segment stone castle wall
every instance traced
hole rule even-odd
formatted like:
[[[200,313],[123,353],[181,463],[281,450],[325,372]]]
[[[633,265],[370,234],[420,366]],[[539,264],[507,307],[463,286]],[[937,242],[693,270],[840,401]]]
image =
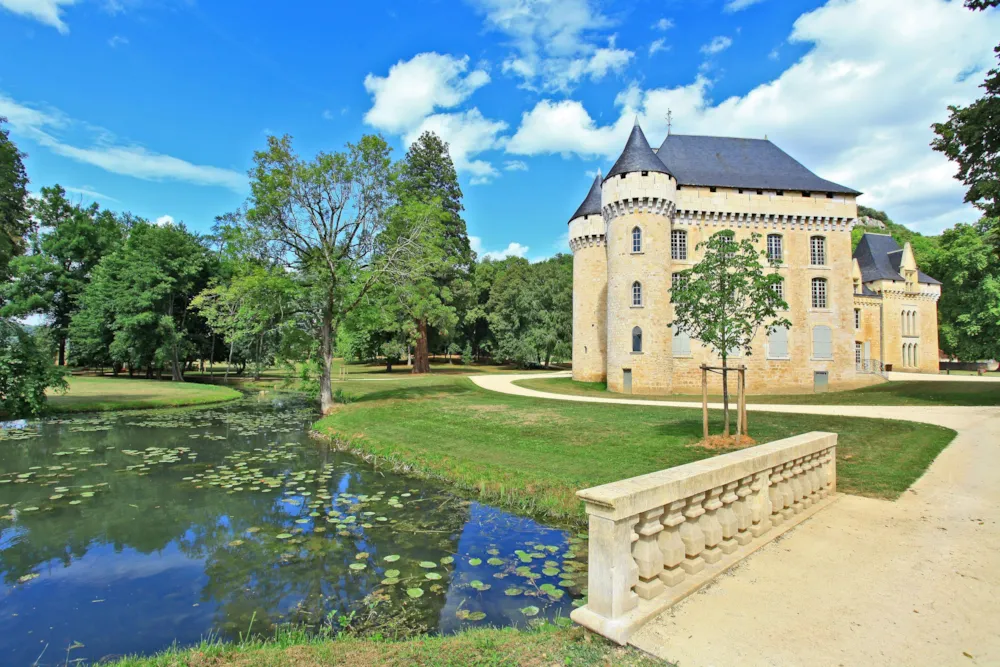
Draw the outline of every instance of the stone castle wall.
[[[582,382],[603,382],[606,377],[607,360],[606,351],[607,323],[607,258],[603,219],[597,214],[573,220],[570,224],[570,240],[573,251],[573,379]]]
[[[880,281],[878,289],[883,295],[884,315],[885,364],[891,364],[893,371],[908,372],[937,373],[939,369],[937,318],[937,301],[940,295],[940,285],[918,285],[917,291],[907,291],[905,283],[898,281]],[[903,350],[905,344],[916,345],[917,357],[915,365],[906,363]],[[916,312],[916,329],[904,326],[904,313]]]

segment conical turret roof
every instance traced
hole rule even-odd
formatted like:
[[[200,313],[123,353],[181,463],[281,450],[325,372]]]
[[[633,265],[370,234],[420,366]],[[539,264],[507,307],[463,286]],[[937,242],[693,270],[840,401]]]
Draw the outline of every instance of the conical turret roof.
[[[671,174],[667,167],[652,150],[637,121],[622,153],[604,180],[611,178],[620,174],[644,171]]]
[[[598,173],[586,197],[579,207],[570,219],[571,220],[589,215],[600,215],[602,206],[602,196],[601,189],[602,179],[600,173]]]

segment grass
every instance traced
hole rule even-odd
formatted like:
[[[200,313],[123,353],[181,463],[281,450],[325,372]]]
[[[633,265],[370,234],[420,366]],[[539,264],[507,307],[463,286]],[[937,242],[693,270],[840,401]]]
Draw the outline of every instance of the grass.
[[[515,629],[478,629],[447,636],[431,636],[398,641],[346,638],[332,639],[312,638],[302,632],[281,632],[274,640],[253,640],[237,643],[207,642],[189,649],[174,649],[146,658],[126,658],[107,664],[111,667],[312,667],[322,665],[337,665],[341,667],[378,667],[419,665],[428,667],[507,666],[539,667],[552,665],[591,666],[617,665],[639,667],[651,667],[664,664],[646,657],[636,650],[616,646],[598,637],[586,634],[580,629],[557,629],[547,626],[535,631],[519,631]]]
[[[436,357],[431,360],[431,370],[434,375],[462,375],[511,372],[527,372],[514,366],[486,363],[476,363],[465,365],[456,357],[451,364],[446,358]],[[410,369],[405,363],[393,365],[391,372],[387,372],[384,363],[346,363],[340,359],[335,359],[333,372],[334,378],[338,378],[343,369],[349,377],[363,376],[382,377],[407,377],[411,375]],[[286,367],[272,367],[264,370],[261,374],[261,381],[292,380],[299,378],[301,367],[293,371]],[[206,378],[211,377],[220,382],[226,371],[226,364],[216,364],[210,373],[207,366],[204,372],[196,370],[185,372],[186,377]],[[229,381],[252,379],[254,370],[247,366],[242,376],[235,376],[237,367],[230,368]],[[552,371],[565,369],[554,365]]]
[[[317,422],[316,429],[347,448],[409,471],[440,477],[491,502],[518,510],[578,521],[583,518],[582,505],[574,496],[577,490],[687,463],[719,453],[695,446],[701,436],[701,411],[675,408],[574,403],[498,394],[480,389],[467,378],[432,377],[406,381],[340,383],[355,400]],[[750,414],[750,434],[761,443],[810,431],[838,432],[838,484],[841,491],[882,498],[895,498],[913,483],[956,434],[950,429],[906,422],[807,415]],[[721,432],[721,412],[710,412],[712,432]]]
[[[813,394],[767,395],[748,395],[747,404],[836,405],[929,406],[934,405],[959,406],[1000,406],[1000,383],[951,382],[943,381],[906,381],[890,382],[854,390]],[[569,378],[540,378],[517,381],[515,384],[532,389],[560,394],[621,397],[622,395],[608,392],[605,383],[577,382]],[[689,394],[669,395],[631,395],[627,398],[654,401],[660,400],[701,402],[701,396]],[[708,400],[721,403],[721,395],[710,395]],[[733,393],[731,400],[736,401]]]
[[[142,379],[99,377],[68,377],[69,391],[64,394],[49,393],[47,404],[47,413],[79,412],[178,407],[218,403],[240,398],[240,392],[226,387],[188,382],[181,383]]]

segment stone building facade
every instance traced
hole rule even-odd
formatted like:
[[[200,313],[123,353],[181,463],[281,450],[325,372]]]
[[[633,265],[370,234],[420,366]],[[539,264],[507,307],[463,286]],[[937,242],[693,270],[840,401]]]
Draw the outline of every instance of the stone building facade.
[[[937,333],[936,303],[941,285],[918,270],[910,247],[899,248],[889,236],[867,233],[852,255],[851,230],[857,221],[857,191],[819,178],[767,140],[671,135],[654,151],[636,124],[620,157],[605,177],[597,176],[585,199],[569,221],[569,239],[574,255],[573,338],[573,376],[578,381],[606,381],[610,391],[643,394],[700,392],[702,364],[719,365],[717,352],[672,329],[673,311],[669,293],[677,274],[700,260],[697,245],[721,229],[732,229],[739,239],[759,234],[761,247],[781,261],[775,270],[783,277],[782,290],[792,328],[757,334],[749,356],[730,358],[730,364],[747,366],[748,391],[777,393],[854,387],[881,381],[887,364],[894,370],[932,371],[936,369]]]

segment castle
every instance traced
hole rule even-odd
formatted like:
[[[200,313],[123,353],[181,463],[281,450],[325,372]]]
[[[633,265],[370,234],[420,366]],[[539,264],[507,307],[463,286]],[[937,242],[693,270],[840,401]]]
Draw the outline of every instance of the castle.
[[[698,244],[722,229],[732,229],[738,239],[760,234],[761,249],[780,262],[781,290],[791,328],[758,333],[749,356],[728,357],[730,366],[746,365],[748,392],[775,393],[857,387],[882,381],[885,371],[938,372],[937,304],[941,284],[919,270],[909,243],[903,249],[888,235],[866,233],[852,254],[851,230],[857,221],[857,191],[818,177],[768,140],[668,134],[658,150],[652,149],[637,122],[619,158],[604,178],[599,175],[569,223],[569,241],[573,254],[573,379],[580,381],[605,381],[610,391],[641,394],[700,393],[702,364],[719,365],[719,354],[672,328],[671,286],[681,272],[699,261]]]

